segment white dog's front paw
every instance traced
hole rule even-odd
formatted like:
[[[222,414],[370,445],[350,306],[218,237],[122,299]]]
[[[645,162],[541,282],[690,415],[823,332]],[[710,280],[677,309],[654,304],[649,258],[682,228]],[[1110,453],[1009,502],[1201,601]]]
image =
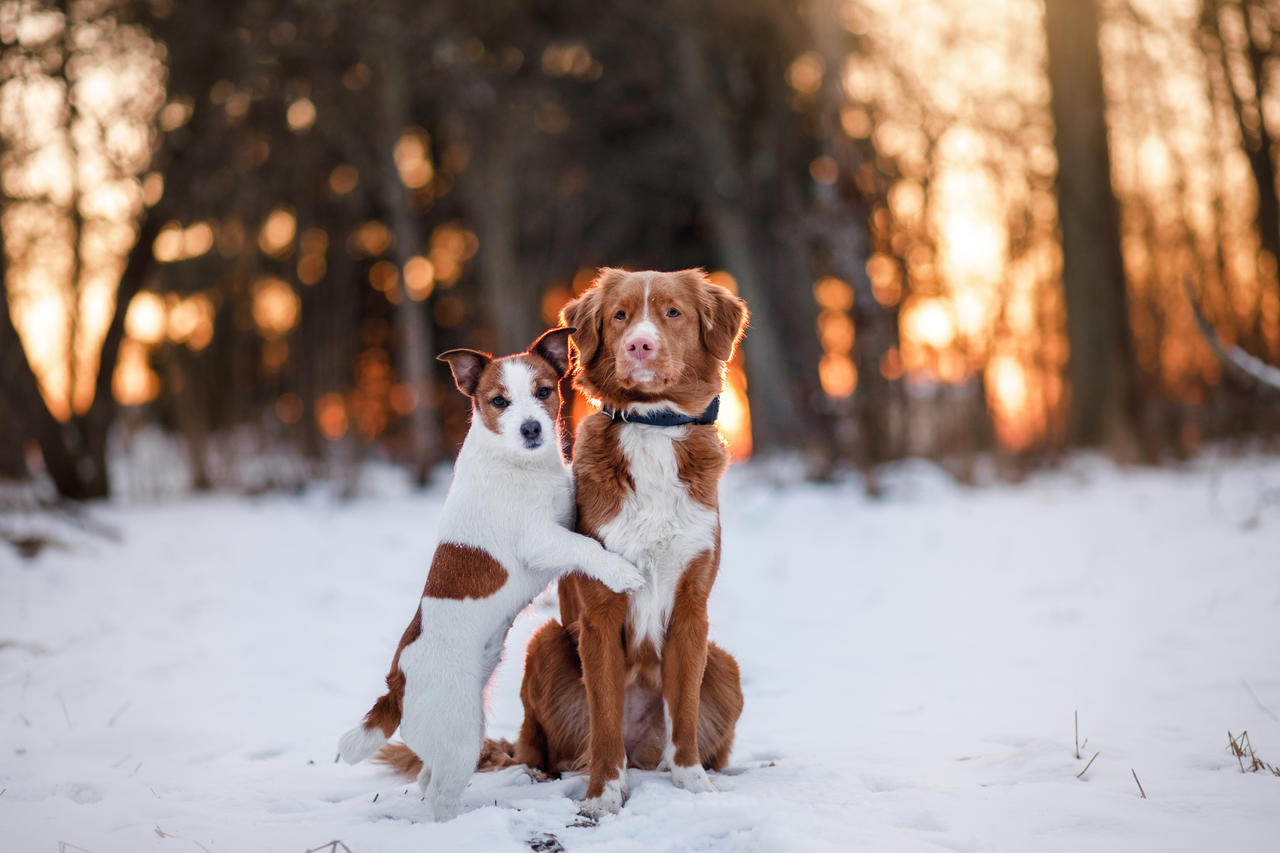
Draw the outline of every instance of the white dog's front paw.
[[[605,783],[604,790],[600,796],[582,799],[579,804],[579,813],[587,818],[598,819],[606,814],[616,814],[625,802],[628,793],[627,788],[622,779],[618,778]]]
[[[634,564],[613,554],[606,552],[606,561],[604,569],[599,578],[616,593],[624,593],[637,589],[644,585],[644,575]]]
[[[672,783],[676,786],[694,793],[703,793],[714,792],[716,789],[702,765],[696,765],[685,767],[672,765],[671,770]]]

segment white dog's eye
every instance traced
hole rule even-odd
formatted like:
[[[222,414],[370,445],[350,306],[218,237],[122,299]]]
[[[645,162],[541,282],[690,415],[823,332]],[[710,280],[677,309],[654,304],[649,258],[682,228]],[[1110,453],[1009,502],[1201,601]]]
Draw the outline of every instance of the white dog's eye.
[[[538,399],[547,399],[550,395],[552,391],[551,387],[547,386],[543,386],[537,390],[536,395]]]
[[[495,407],[501,409],[507,407],[510,402],[500,395],[495,397],[491,400],[491,404]]]

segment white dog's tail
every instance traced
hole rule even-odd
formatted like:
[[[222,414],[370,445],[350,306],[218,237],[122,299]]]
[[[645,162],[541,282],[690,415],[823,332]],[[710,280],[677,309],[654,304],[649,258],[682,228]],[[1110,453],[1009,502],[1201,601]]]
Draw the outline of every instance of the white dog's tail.
[[[405,677],[396,665],[387,677],[388,692],[378,699],[366,715],[362,723],[344,734],[339,742],[339,755],[348,763],[355,764],[372,756],[385,744],[399,725],[402,715]]]
[[[354,764],[369,758],[383,746],[399,726],[402,716],[406,678],[399,665],[400,656],[404,648],[416,640],[421,635],[421,605],[405,631],[393,658],[390,670],[386,678],[387,692],[375,702],[364,718],[363,723],[344,734],[339,743],[339,755],[349,763]]]

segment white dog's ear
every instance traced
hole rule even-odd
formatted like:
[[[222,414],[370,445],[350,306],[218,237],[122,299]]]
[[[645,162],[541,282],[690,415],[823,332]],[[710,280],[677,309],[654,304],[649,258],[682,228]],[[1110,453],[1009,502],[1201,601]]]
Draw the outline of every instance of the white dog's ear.
[[[448,363],[458,389],[465,395],[470,397],[474,395],[482,373],[493,357],[489,354],[469,349],[453,349],[440,354],[437,359]]]
[[[548,362],[555,370],[558,377],[563,378],[570,369],[570,358],[569,335],[577,330],[573,327],[569,326],[550,330],[539,337],[529,348],[529,352],[540,356]]]

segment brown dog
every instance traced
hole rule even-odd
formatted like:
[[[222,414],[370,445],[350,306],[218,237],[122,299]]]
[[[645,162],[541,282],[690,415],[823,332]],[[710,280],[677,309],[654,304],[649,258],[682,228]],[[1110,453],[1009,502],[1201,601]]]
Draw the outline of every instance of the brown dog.
[[[715,790],[705,771],[726,765],[743,702],[737,665],[731,656],[708,641],[707,602],[721,557],[717,486],[728,460],[714,421],[724,369],[747,322],[746,303],[695,270],[666,273],[603,269],[592,287],[562,311],[580,355],[576,386],[603,402],[603,410],[584,419],[578,431],[573,469],[577,492],[577,529],[640,566],[646,584],[630,594],[617,594],[594,579],[570,575],[559,582],[562,624],[550,621],[530,641],[521,694],[526,714],[514,755],[515,761],[554,774],[589,764],[590,777],[582,812],[593,815],[617,811],[626,797],[624,767],[669,768],[675,785],[697,792]]]

